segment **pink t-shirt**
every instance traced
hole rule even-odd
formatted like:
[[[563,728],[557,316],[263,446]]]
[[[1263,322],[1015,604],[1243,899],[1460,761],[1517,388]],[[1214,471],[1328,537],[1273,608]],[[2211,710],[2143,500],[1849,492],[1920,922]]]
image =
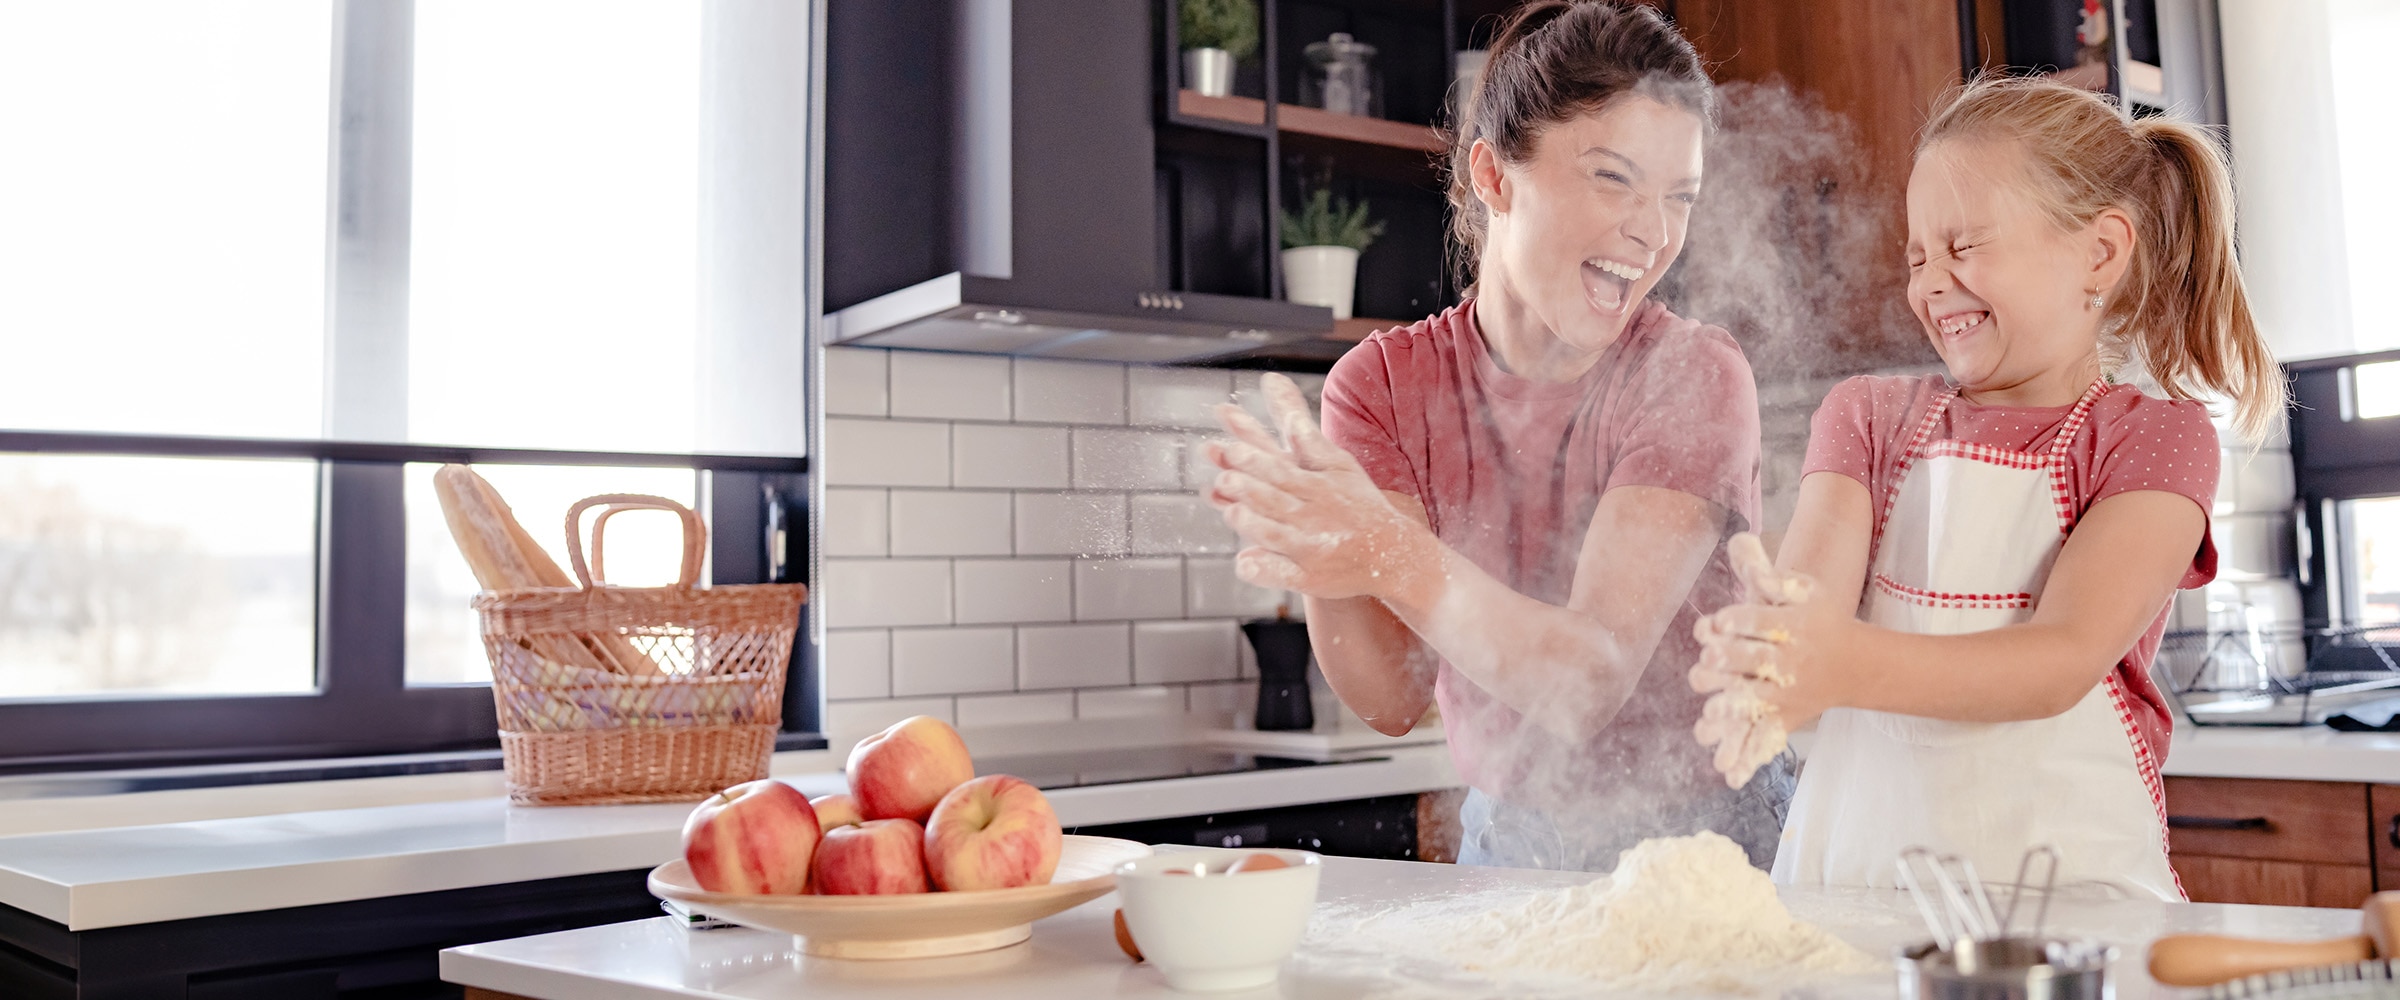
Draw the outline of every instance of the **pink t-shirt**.
[[[1643,304],[1624,334],[1585,375],[1565,384],[1532,381],[1500,370],[1486,350],[1469,301],[1416,324],[1374,333],[1335,364],[1324,387],[1324,426],[1329,438],[1355,455],[1381,488],[1419,498],[1435,532],[1449,546],[1520,593],[1551,604],[1565,604],[1597,501],[1620,485],[1660,487],[1690,493],[1731,513],[1727,533],[1754,526],[1759,510],[1759,428],[1755,384],[1743,352],[1725,331],[1679,318],[1655,302]],[[1706,751],[1689,735],[1701,702],[1684,677],[1697,655],[1693,619],[1734,599],[1735,585],[1720,548],[1670,625],[1627,705],[1591,745],[1564,745],[1443,663],[1435,687],[1454,761],[1468,784],[1503,798],[1528,780],[1575,788],[1610,787],[1610,776],[1640,776],[1651,790],[1664,781],[1716,782]]]
[[[2151,398],[2129,385],[2107,387],[2065,451],[2075,519],[2108,497],[2132,491],[2165,491],[2190,498],[2206,514],[2214,503],[2220,460],[2218,437],[2202,403]],[[1867,487],[1874,510],[1880,512],[1898,484],[1899,464],[1915,430],[1948,383],[1942,376],[1860,377],[1839,383],[1816,411],[1803,474],[1826,471],[1848,475]],[[2051,448],[2072,407],[1978,406],[1960,398],[1952,401],[1928,440],[1955,440],[2020,451],[2041,452]],[[2151,626],[2118,663],[2117,676],[2130,697],[2134,726],[2155,761],[2164,761],[2172,728],[2170,710],[2148,669],[2159,648],[2170,610],[2163,607]],[[2206,529],[2179,586],[2185,590],[2203,586],[2216,575],[2216,553]]]

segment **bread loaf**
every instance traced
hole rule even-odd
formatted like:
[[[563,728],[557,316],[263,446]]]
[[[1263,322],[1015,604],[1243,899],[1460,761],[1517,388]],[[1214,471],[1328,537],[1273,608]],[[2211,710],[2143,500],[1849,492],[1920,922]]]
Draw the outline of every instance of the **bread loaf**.
[[[575,587],[576,583],[525,530],[494,488],[468,466],[448,463],[435,472],[435,490],[447,524],[479,585],[488,590],[511,590],[550,587]],[[623,636],[613,635],[583,635],[570,640],[533,639],[529,648],[545,658],[571,665],[638,676],[662,676],[656,663]]]

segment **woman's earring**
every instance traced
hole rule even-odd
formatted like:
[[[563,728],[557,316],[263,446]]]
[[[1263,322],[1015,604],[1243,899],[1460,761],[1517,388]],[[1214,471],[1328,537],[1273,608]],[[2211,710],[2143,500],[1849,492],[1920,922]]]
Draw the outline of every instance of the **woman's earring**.
[[[2100,310],[2105,304],[2104,296],[2096,291],[2087,302],[2087,308],[2091,310]]]

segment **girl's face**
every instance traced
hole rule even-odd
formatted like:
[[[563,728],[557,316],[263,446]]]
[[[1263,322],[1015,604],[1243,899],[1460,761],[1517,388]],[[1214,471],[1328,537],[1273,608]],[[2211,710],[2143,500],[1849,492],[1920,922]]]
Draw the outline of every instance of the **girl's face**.
[[[2122,272],[2122,248],[2110,245],[2105,218],[2074,232],[2063,230],[2030,198],[2018,152],[2012,143],[1948,139],[1928,148],[1916,163],[1907,191],[1909,304],[1954,380],[1967,390],[2004,390],[2047,376],[2078,375],[2095,363],[2101,312],[2087,305],[2096,290],[2105,291]]]
[[[1629,94],[1594,112],[1551,127],[1537,138],[1532,156],[1523,164],[1503,164],[1490,147],[1479,142],[1470,157],[1473,180],[1490,218],[1485,257],[1487,274],[1499,276],[1526,310],[1569,346],[1596,353],[1620,337],[1635,309],[1681,252],[1702,172],[1702,123],[1693,113],[1647,97]]]

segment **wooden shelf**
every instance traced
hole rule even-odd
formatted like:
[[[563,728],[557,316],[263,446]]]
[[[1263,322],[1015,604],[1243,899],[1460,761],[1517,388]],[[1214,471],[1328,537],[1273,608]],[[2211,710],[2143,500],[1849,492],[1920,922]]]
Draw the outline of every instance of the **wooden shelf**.
[[[1353,342],[1360,342],[1373,333],[1382,330],[1409,325],[1408,321],[1354,317],[1350,319],[1336,320],[1333,332],[1327,335],[1331,339]]]
[[[1428,154],[1442,153],[1449,147],[1431,126],[1329,112],[1321,109],[1281,103],[1277,109],[1278,130],[1287,134],[1302,135],[1354,144]],[[1209,97],[1187,89],[1178,93],[1177,112],[1183,116],[1257,127],[1265,126],[1265,103],[1259,99],[1235,96]]]

